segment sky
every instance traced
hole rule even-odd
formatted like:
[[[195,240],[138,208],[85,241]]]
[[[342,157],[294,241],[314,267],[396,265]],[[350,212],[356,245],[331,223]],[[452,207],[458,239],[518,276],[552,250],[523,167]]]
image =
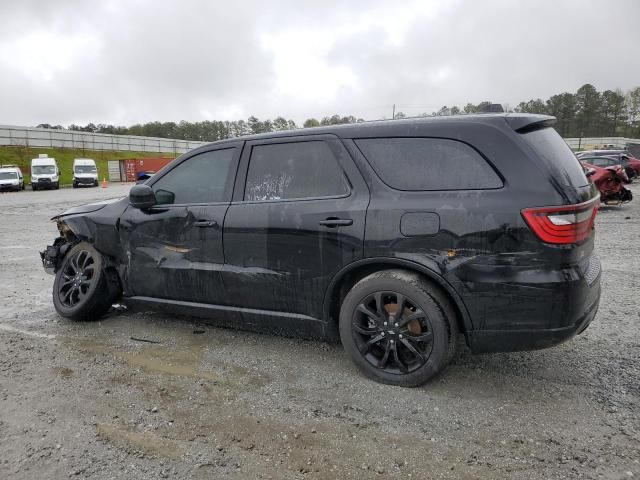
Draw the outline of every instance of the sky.
[[[437,111],[440,107],[488,101],[515,106],[521,101],[576,90],[587,82],[600,90],[620,88],[625,91],[640,84],[640,0],[538,0],[534,2],[503,0],[290,1],[138,0],[23,0],[0,2],[0,124],[21,125],[102,123],[124,125],[152,121],[236,120],[254,115],[261,119],[283,116],[301,123],[307,118],[340,114],[372,119],[391,118],[393,106],[410,116]]]

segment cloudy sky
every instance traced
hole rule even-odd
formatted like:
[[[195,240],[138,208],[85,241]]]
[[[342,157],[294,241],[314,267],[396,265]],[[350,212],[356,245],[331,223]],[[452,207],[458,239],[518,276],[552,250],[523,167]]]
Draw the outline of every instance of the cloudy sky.
[[[520,101],[574,90],[588,82],[600,90],[640,86],[640,0],[540,0],[533,2],[502,0],[375,1],[367,0],[280,1],[114,0],[1,1],[0,5],[0,124],[33,125],[40,123],[62,124],[111,123],[126,125],[138,122],[246,118],[252,114],[264,119],[281,115],[300,122],[309,117],[350,114],[368,119],[390,117],[393,103],[410,116],[442,107],[486,100],[515,106]]]

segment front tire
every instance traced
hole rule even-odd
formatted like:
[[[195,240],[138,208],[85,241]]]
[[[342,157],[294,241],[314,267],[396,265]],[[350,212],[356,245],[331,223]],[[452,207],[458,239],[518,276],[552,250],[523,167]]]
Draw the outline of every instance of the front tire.
[[[107,270],[103,257],[93,246],[86,242],[80,242],[69,250],[56,274],[53,289],[53,300],[56,311],[62,316],[76,321],[97,320],[107,312],[119,294],[119,285],[114,273]]]
[[[453,356],[457,339],[456,319],[452,317],[450,309],[439,292],[419,275],[401,270],[386,270],[371,274],[356,283],[346,296],[341,307],[340,318],[340,335],[344,348],[356,365],[366,376],[382,383],[406,387],[416,387],[425,383],[444,369]]]

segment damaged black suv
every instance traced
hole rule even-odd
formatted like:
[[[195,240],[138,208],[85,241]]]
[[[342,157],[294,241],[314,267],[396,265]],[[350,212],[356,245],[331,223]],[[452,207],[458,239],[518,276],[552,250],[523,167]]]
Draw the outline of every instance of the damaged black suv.
[[[53,301],[58,314],[76,320],[99,319],[115,301],[156,305],[182,313],[214,318],[215,324],[340,340],[351,358],[366,375],[381,382],[405,386],[419,386],[444,368],[452,357],[460,334],[475,353],[542,348],[560,343],[585,329],[596,314],[600,295],[600,264],[594,253],[594,221],[600,198],[572,152],[552,127],[553,117],[521,114],[501,114],[398,120],[283,132],[219,141],[184,154],[143,184],[132,187],[129,197],[106,203],[74,208],[54,218],[62,235],[41,254],[45,268],[55,274]]]

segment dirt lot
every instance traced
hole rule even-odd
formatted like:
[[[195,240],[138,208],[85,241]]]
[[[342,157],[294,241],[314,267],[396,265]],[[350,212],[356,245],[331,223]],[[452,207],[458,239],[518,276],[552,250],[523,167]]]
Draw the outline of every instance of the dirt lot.
[[[271,478],[275,479],[392,478],[639,478],[640,466],[640,185],[631,186],[638,199],[627,206],[603,208],[597,220],[597,248],[603,264],[603,297],[597,319],[584,334],[563,345],[546,351],[475,356],[463,349],[445,375],[421,389],[402,389],[377,384],[360,376],[340,348],[321,343],[226,330],[157,313],[114,313],[101,322],[77,324],[57,317],[51,302],[52,277],[43,272],[37,252],[57,235],[48,218],[71,205],[126,194],[128,187],[0,194],[0,287],[4,294],[0,309],[0,479],[58,478],[135,479],[156,478]],[[133,337],[159,343],[136,342]]]

